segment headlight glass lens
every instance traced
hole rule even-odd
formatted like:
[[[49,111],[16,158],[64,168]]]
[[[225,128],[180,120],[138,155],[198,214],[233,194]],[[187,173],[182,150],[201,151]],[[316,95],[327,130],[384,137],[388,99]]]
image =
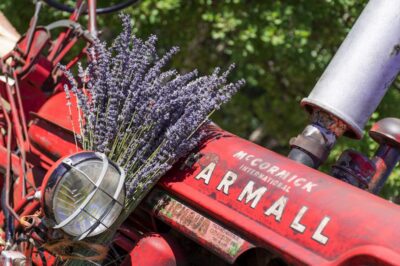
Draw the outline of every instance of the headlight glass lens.
[[[113,198],[119,186],[121,177],[121,172],[111,164],[109,164],[103,179],[97,188],[96,184],[102,176],[102,171],[104,166],[104,162],[100,160],[86,160],[81,163],[78,163],[72,167],[62,177],[54,191],[53,204],[54,217],[57,224],[60,224],[71,217],[75,217],[70,221],[60,228],[72,236],[92,236],[100,234],[110,227],[116,220],[123,209],[125,194],[124,188],[117,196],[115,201]],[[76,216],[77,210],[79,212]]]

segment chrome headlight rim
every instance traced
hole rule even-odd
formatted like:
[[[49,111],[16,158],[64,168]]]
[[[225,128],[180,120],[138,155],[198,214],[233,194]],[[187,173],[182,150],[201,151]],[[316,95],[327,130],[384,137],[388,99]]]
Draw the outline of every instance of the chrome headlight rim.
[[[122,185],[119,192],[123,194],[122,206],[125,201],[125,173],[122,168],[107,158],[104,154],[90,151],[83,151],[62,158],[55,163],[49,170],[43,181],[41,190],[42,198],[41,203],[43,212],[49,223],[49,226],[55,229],[64,229],[57,222],[55,211],[53,207],[54,199],[57,189],[66,174],[70,171],[72,167],[83,164],[86,162],[93,162],[95,161],[102,162],[107,159],[107,163],[119,172],[121,177],[119,181]],[[88,232],[84,232],[80,235],[72,235],[62,230],[71,237],[80,240],[86,237],[91,237],[96,235],[91,235],[93,228]],[[113,207],[112,205],[105,212],[105,216],[109,213]],[[116,200],[113,204],[116,202],[122,204]],[[98,234],[104,233],[102,232]]]

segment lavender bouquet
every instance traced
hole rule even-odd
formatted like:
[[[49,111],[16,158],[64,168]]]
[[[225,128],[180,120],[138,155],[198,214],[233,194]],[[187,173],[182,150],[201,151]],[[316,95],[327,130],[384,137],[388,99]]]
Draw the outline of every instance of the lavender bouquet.
[[[135,208],[143,197],[159,179],[174,163],[196,147],[205,135],[201,126],[208,122],[208,117],[225,102],[244,84],[243,79],[231,84],[227,82],[228,75],[233,68],[233,64],[223,73],[218,67],[211,75],[198,77],[197,70],[180,75],[176,69],[164,69],[173,56],[180,49],[173,47],[160,58],[156,51],[156,36],[152,35],[145,41],[133,35],[130,16],[122,15],[123,30],[110,47],[97,40],[89,50],[90,58],[87,68],[78,67],[78,80],[62,66],[70,85],[65,87],[67,98],[76,97],[79,116],[79,128],[74,136],[84,149],[105,153],[111,160],[123,167],[127,174],[126,183],[126,197],[124,218]]]

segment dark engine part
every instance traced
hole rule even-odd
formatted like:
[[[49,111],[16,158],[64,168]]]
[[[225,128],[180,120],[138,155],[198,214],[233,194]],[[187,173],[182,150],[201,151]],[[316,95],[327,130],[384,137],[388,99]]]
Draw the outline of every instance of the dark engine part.
[[[349,150],[343,152],[336,164],[333,166],[332,173],[335,177],[362,189],[366,189],[374,194],[378,194],[392,171],[400,159],[400,119],[394,118],[385,118],[374,124],[369,133],[372,138],[380,145],[374,156],[371,160],[365,156],[355,151]]]
[[[369,158],[362,154],[356,151],[351,150],[347,150],[342,153],[340,157],[336,163],[332,168],[332,175],[341,180],[360,188],[364,189],[368,188],[369,183],[376,170],[373,162]]]
[[[289,158],[302,163],[313,168],[317,168],[325,161],[334,145],[336,143],[336,139],[344,133],[347,127],[341,120],[330,114],[320,110],[314,110],[312,118],[312,123],[308,125],[300,135],[290,140],[291,150]]]

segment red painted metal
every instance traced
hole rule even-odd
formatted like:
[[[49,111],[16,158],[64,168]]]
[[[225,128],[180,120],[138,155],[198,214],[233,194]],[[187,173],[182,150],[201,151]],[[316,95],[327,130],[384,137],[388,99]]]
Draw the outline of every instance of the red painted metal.
[[[18,75],[25,75],[31,68],[35,64],[38,57],[40,57],[40,53],[45,50],[48,46],[50,42],[50,34],[44,27],[39,27],[34,30],[32,43],[28,54],[25,54],[26,50],[27,43],[28,41],[25,35],[19,40],[14,51],[13,51],[3,58],[4,61],[11,57],[14,59],[11,65],[16,68]]]
[[[210,135],[215,136],[198,148],[195,164],[178,164],[166,175],[138,209],[118,230],[114,243],[129,255],[122,265],[170,265],[190,261],[190,256],[183,256],[172,233],[165,234],[157,233],[159,222],[210,251],[229,263],[233,263],[255,248],[264,249],[283,258],[287,262],[296,265],[400,265],[400,233],[397,229],[400,219],[400,210],[398,206],[301,164],[219,129],[212,129]],[[2,59],[3,72],[17,81],[16,85],[8,85],[0,81],[1,106],[4,114],[0,116],[0,125],[7,130],[0,137],[0,167],[6,174],[0,176],[0,185],[6,180],[8,200],[16,217],[30,215],[40,209],[39,202],[33,199],[35,185],[39,190],[45,175],[58,159],[78,151],[73,134],[79,128],[76,108],[68,109],[65,95],[62,91],[63,81],[58,79],[54,67],[75,45],[77,38],[71,37],[74,29],[66,29],[53,41],[45,28],[38,28],[33,31],[33,38],[28,55],[24,53],[28,45],[26,37],[22,37],[14,51]],[[37,250],[30,247],[25,252],[33,252],[33,260],[38,266],[42,263]],[[72,67],[85,53],[85,49],[70,62],[68,68]],[[399,137],[397,132],[386,131],[397,142]],[[74,12],[69,19],[76,21],[80,13]],[[45,252],[49,264],[56,258]],[[0,227],[5,220],[4,213],[0,211]],[[14,221],[16,229],[20,229],[20,221]],[[4,63],[7,59],[11,60],[11,67]],[[378,124],[372,131],[380,131]],[[54,92],[48,97],[44,92]],[[14,152],[18,148],[21,155]],[[34,185],[21,183],[26,181]],[[29,131],[24,127],[29,124]],[[14,195],[8,195],[12,191]]]
[[[266,149],[232,135],[209,141],[201,151],[202,157],[192,169],[181,171],[177,168],[160,181],[164,188],[189,204],[198,208],[246,238],[259,247],[273,250],[291,262],[297,264],[326,265],[341,265],[359,257],[370,258],[382,265],[400,265],[400,233],[396,228],[400,220],[399,207],[373,195],[344,183],[313,169],[297,163]],[[240,199],[240,195],[249,184],[253,184],[253,191],[260,188],[267,188],[257,205],[251,206],[254,201],[245,202],[246,198]],[[266,216],[265,212],[281,197],[287,197],[287,202],[280,220],[272,214]],[[225,193],[222,186],[218,189],[224,176],[232,176],[232,172],[237,174],[237,179]],[[304,225],[304,232],[299,232],[299,226],[294,226],[294,221],[304,207],[308,208],[297,224]],[[215,166],[209,180],[203,175],[198,174],[211,164]],[[320,233],[315,235],[324,219],[329,221]],[[327,242],[323,243],[321,235],[327,237]],[[315,241],[315,236],[319,236],[319,241]]]
[[[171,240],[159,234],[150,234],[142,237],[135,245],[127,257],[122,263],[121,266],[156,266],[172,266],[177,265],[178,260],[182,258],[178,245]]]
[[[180,164],[160,181],[160,185],[167,192],[175,196],[185,204],[197,209],[240,236],[249,241],[252,245],[273,251],[292,263],[318,265],[342,265],[353,261],[370,259],[384,265],[395,265],[400,263],[400,245],[397,240],[400,236],[396,229],[400,219],[398,206],[301,164],[297,163],[264,148],[223,131],[218,131],[223,136],[209,140],[200,150],[201,158],[192,168],[181,170]],[[38,114],[39,115],[68,127],[68,123],[62,121],[59,115],[55,117],[54,108],[59,105],[61,114],[64,105],[60,103],[66,98],[59,96],[49,100]],[[239,201],[240,194],[253,183],[252,191],[265,187],[265,191],[257,204],[252,208],[253,199],[246,204],[246,195]],[[273,214],[265,215],[266,210],[283,196],[288,198],[280,221]],[[223,178],[230,171],[237,175],[237,179],[229,188],[226,195],[223,187],[218,188]],[[51,145],[45,149],[56,155],[65,154],[65,150],[64,145]],[[207,185],[207,178],[197,175],[212,163],[216,163]],[[302,208],[307,208],[305,213],[298,221],[297,229],[304,225],[305,230],[301,233],[292,228],[295,220]],[[182,231],[190,228],[171,223],[172,226]],[[318,234],[318,226],[330,219]],[[329,238],[325,244],[321,243],[325,237]],[[45,141],[52,141],[52,137],[47,136]],[[384,226],[385,230],[375,230]],[[368,204],[367,208],[359,208]],[[60,129],[56,134],[62,134]]]
[[[252,245],[272,251],[294,264],[329,265],[345,265],[355,261],[369,260],[384,265],[395,265],[400,263],[400,245],[397,240],[400,236],[396,229],[400,221],[399,207],[393,204],[308,167],[290,160],[282,156],[223,131],[218,131],[223,136],[209,140],[200,150],[201,158],[191,169],[181,170],[179,165],[160,181],[160,185],[165,191],[180,199],[183,204],[198,210],[241,237],[247,240]],[[38,152],[58,158],[74,151],[74,147],[64,94],[60,93],[50,98],[37,114],[39,121],[47,121],[47,127],[38,127],[37,121],[32,124],[29,133],[33,145],[40,148]],[[265,187],[266,191],[255,206],[251,208],[252,200],[245,204],[247,195],[239,200],[240,195],[252,180],[252,191]],[[265,215],[266,210],[283,196],[288,198],[280,221],[273,214]],[[222,187],[218,188],[223,178],[230,171],[237,174],[237,178],[225,194]],[[207,185],[205,177],[195,177],[211,163],[216,163]],[[179,231],[188,231],[190,227],[169,223]],[[294,219],[306,208],[304,215],[294,224]],[[329,220],[319,233],[317,227]],[[291,227],[298,229],[304,227],[304,232],[300,233]],[[65,133],[69,133],[69,142],[66,138]],[[385,230],[375,230],[384,226]],[[329,239],[323,244],[324,237]],[[367,208],[359,208],[368,204]],[[315,240],[315,236],[319,237],[319,241]]]
[[[40,129],[46,128],[45,132],[54,132],[61,129],[40,117],[36,117],[34,121],[29,121],[31,112],[37,112],[48,99],[44,91],[51,91],[55,81],[53,74],[55,63],[44,56],[47,52],[46,48],[56,52],[57,60],[61,60],[74,44],[70,42],[53,44],[50,39],[50,35],[45,28],[37,27],[29,30],[33,37],[32,42],[25,36],[21,38],[14,50],[4,57],[0,63],[6,82],[0,81],[0,90],[2,114],[0,118],[0,123],[3,130],[0,139],[0,154],[4,154],[0,160],[0,166],[5,173],[4,177],[5,195],[3,204],[14,217],[14,221],[9,220],[4,213],[0,211],[0,221],[3,228],[5,219],[9,221],[7,227],[11,228],[13,223],[17,234],[20,234],[20,217],[33,214],[40,208],[34,197],[35,184],[40,186],[45,172],[54,162],[50,155],[43,152],[45,147],[31,147],[27,130],[27,121],[32,122],[31,132],[33,139],[37,137],[43,140],[49,135],[41,134]],[[27,254],[31,252],[35,253],[36,263],[42,260],[37,256],[38,250],[32,248],[32,244],[22,242],[21,246]],[[68,142],[69,132],[61,136],[64,142]],[[25,232],[33,237],[37,232]],[[71,17],[77,19],[77,13]],[[56,138],[56,145],[63,144],[58,142]],[[5,128],[7,135],[3,134]],[[5,239],[6,234],[1,237]],[[19,154],[14,153],[18,150]]]

